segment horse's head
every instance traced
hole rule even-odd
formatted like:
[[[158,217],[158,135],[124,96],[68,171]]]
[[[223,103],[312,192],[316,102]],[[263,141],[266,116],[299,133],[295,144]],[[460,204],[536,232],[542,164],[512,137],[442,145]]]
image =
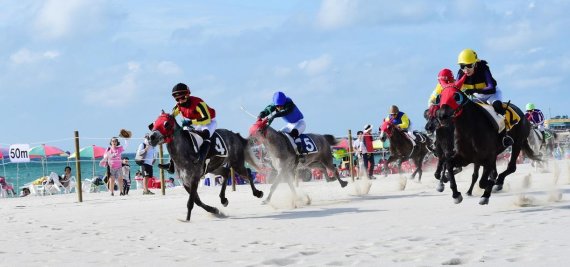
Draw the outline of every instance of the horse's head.
[[[158,118],[154,122],[149,125],[149,130],[151,130],[149,137],[149,143],[151,146],[155,146],[159,144],[166,143],[170,143],[172,140],[172,136],[177,126],[175,118],[170,114],[162,111]]]
[[[439,105],[431,105],[429,109],[426,109],[424,113],[424,117],[426,120],[425,130],[429,133],[433,133],[436,129],[438,125],[436,115],[436,113],[439,109]]]
[[[452,120],[457,117],[460,116],[464,105],[469,101],[468,97],[455,86],[446,86],[443,90],[439,97],[439,109],[434,112],[436,117],[441,125],[444,126],[453,122]]]
[[[268,119],[266,118],[262,118],[264,119],[259,119],[250,127],[249,132],[250,136],[254,137],[265,136],[266,130],[268,126]]]
[[[385,142],[386,138],[390,138],[390,137],[392,134],[393,128],[395,127],[392,121],[390,120],[385,120],[382,124],[380,128],[380,140],[383,142]]]

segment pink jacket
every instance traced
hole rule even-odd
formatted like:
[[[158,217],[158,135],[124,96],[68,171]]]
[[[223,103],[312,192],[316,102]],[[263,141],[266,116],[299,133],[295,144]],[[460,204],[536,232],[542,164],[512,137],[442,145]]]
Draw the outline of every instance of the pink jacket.
[[[118,169],[122,168],[122,153],[125,149],[121,146],[117,146],[114,150],[113,147],[109,147],[104,155],[104,156],[100,163],[100,166],[107,167],[105,166],[109,165],[111,169]]]

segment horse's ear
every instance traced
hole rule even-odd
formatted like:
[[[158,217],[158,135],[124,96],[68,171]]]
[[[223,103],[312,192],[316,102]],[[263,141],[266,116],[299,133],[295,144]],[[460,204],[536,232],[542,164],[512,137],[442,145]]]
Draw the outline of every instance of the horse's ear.
[[[162,108],[161,113],[161,115],[165,113],[165,112]]]
[[[152,123],[148,125],[149,130],[151,130],[152,131],[154,127],[154,123]]]

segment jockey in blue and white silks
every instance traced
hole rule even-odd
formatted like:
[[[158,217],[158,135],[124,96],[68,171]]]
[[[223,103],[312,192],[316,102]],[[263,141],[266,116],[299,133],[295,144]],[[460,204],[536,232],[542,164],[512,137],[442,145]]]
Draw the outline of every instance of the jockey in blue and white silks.
[[[281,117],[287,124],[279,131],[285,132],[292,136],[296,140],[305,130],[306,126],[303,115],[293,101],[282,92],[274,92],[273,99],[273,103],[267,106],[264,110],[260,112],[258,118],[263,119],[261,118],[269,117],[268,124],[270,125],[274,118]]]

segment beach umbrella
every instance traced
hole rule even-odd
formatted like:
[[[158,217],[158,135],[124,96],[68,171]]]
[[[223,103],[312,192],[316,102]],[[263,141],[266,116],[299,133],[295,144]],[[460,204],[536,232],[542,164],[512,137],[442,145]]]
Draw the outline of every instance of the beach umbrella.
[[[4,148],[0,147],[0,157],[2,160],[2,164],[4,175],[4,177],[8,178],[6,176],[5,162],[4,160],[6,157],[7,159],[9,155],[8,148]]]
[[[95,176],[95,159],[103,157],[106,150],[104,147],[102,147],[94,145],[89,145],[91,146],[84,147],[79,150],[80,156],[80,157],[84,157],[91,158],[93,167],[92,166],[93,172],[93,176]],[[76,153],[75,152],[68,157],[68,159],[74,158],[76,157]]]
[[[54,146],[51,146],[43,144],[42,145],[31,148],[28,152],[30,158],[41,158],[42,168],[42,173],[45,177],[45,171],[44,160],[46,165],[47,165],[47,157],[54,156],[69,156],[66,152],[61,149]]]

